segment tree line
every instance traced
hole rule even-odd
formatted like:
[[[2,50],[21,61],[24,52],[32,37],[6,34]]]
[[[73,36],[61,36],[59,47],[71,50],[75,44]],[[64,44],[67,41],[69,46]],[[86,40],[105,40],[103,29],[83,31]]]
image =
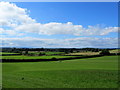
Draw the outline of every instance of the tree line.
[[[101,51],[100,55],[101,54],[106,54],[104,53],[109,54],[110,54],[109,50],[113,50],[116,48],[110,48],[112,49],[108,48],[103,49],[99,48],[0,48],[2,52],[9,52],[16,53],[20,53],[25,55],[28,54],[28,51],[43,51],[47,52],[45,51],[59,52],[65,52],[67,55],[67,53],[80,52],[89,52],[87,51],[96,52],[100,52]],[[39,53],[39,55],[43,55],[46,53]]]

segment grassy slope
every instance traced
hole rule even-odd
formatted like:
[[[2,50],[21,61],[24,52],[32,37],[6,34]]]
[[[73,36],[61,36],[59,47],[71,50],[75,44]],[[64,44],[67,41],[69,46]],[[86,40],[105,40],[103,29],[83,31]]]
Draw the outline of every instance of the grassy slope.
[[[47,62],[37,62],[31,63],[33,62],[25,63],[3,63],[3,87],[10,88],[14,87],[17,88],[112,88],[117,87],[117,64],[118,64],[117,60],[117,56],[106,56],[104,57],[93,58],[87,59],[73,60],[67,61],[57,62],[59,61]],[[24,77],[24,80],[21,80],[22,77]]]

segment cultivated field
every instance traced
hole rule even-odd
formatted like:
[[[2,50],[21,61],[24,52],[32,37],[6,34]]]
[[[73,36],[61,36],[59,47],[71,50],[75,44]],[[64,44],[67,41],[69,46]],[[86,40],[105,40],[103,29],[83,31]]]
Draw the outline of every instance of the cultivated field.
[[[118,49],[114,50],[110,50],[110,53],[120,53],[120,50]]]
[[[100,52],[93,52],[87,51],[89,52],[83,52],[71,53],[65,55],[99,55]]]
[[[118,56],[105,56],[101,57],[93,58],[82,59],[78,59],[70,60],[59,62],[60,61],[44,62],[30,62],[8,63],[3,63],[3,88],[117,88],[118,86],[118,72],[117,74],[118,66]]]

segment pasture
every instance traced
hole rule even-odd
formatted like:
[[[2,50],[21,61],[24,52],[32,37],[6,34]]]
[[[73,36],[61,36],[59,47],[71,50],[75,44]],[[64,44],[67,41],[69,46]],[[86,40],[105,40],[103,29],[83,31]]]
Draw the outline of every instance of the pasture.
[[[12,63],[2,63],[3,67],[3,88],[117,88],[118,86],[118,71],[117,73],[118,67],[118,56],[104,56],[102,57],[92,58],[82,59],[78,59],[70,60],[59,62],[60,61],[44,62],[26,62]]]

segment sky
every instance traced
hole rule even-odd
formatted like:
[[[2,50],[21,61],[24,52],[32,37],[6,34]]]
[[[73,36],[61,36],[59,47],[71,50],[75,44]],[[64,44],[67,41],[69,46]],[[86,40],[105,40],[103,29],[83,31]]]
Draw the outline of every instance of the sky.
[[[84,48],[88,47],[97,48],[117,48],[118,46],[118,3],[116,2],[16,2],[12,3],[6,2],[0,2],[0,28],[1,38],[0,38],[2,42],[0,47],[23,47],[42,48],[40,47],[49,48]]]
[[[119,0],[21,0],[23,1],[19,0],[0,0],[1,1],[14,2],[119,2]]]

